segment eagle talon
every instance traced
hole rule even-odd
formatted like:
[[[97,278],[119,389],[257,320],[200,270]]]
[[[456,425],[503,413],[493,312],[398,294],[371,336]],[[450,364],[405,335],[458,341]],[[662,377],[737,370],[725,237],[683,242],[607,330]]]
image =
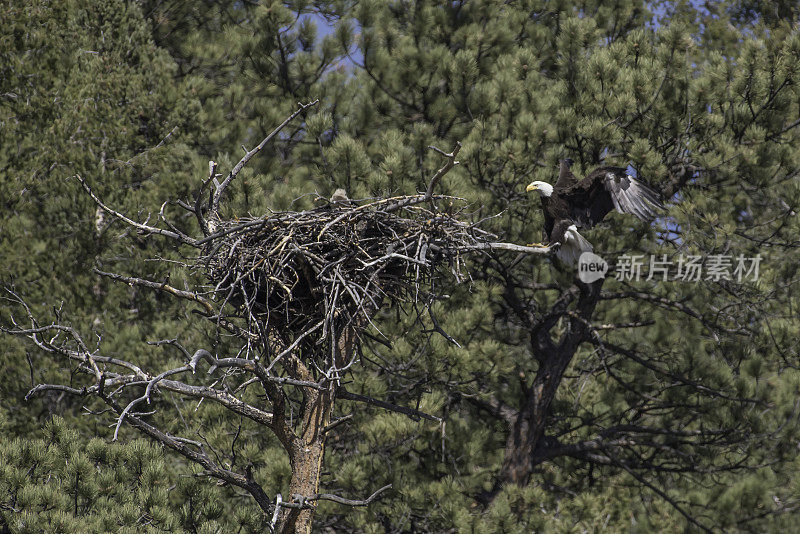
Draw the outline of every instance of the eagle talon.
[[[532,243],[527,245],[528,247],[541,248],[547,248],[548,245],[547,245],[540,243]]]

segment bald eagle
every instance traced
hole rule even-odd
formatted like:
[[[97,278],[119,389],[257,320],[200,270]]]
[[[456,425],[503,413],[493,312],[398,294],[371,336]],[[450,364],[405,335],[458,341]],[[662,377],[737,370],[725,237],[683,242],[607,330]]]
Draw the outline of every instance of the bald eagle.
[[[602,166],[595,169],[579,182],[570,169],[573,161],[569,159],[561,159],[559,167],[559,176],[555,186],[538,180],[528,185],[526,191],[539,191],[545,220],[544,232],[550,244],[559,243],[560,247],[556,252],[557,257],[568,264],[575,264],[582,253],[593,250],[592,245],[578,233],[578,228],[590,228],[599,223],[614,208],[620,213],[631,214],[644,221],[651,221],[663,207],[658,193],[627,173],[627,169],[622,167]],[[530,246],[545,246],[539,243]]]
[[[330,199],[330,203],[336,205],[341,206],[350,204],[350,200],[347,194],[345,189],[341,188],[337,188],[334,192]]]
[[[338,202],[345,203],[349,203],[350,199],[347,196],[347,192],[341,187],[332,193],[331,198],[331,204],[335,204]]]

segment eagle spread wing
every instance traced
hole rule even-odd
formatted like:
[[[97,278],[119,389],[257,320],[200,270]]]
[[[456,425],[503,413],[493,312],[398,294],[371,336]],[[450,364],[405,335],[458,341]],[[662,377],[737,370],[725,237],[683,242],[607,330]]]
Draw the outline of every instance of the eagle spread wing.
[[[599,223],[613,208],[620,213],[629,213],[644,221],[649,221],[656,217],[658,211],[664,209],[656,192],[648,186],[627,174],[627,168],[606,166],[595,169],[579,182],[561,193],[571,207],[571,217],[580,226],[591,227]]]
[[[573,160],[569,158],[559,160],[559,175],[558,179],[554,185],[554,189],[559,190],[564,190],[573,187],[580,181],[575,177],[570,168],[573,162]]]

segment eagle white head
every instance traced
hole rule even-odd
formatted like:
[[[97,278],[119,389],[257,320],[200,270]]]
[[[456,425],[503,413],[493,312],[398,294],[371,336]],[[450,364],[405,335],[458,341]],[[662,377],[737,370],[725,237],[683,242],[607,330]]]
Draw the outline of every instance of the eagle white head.
[[[550,197],[553,193],[554,189],[552,185],[545,182],[539,181],[534,181],[527,186],[526,190],[527,192],[534,191],[538,191],[541,196],[546,197]]]

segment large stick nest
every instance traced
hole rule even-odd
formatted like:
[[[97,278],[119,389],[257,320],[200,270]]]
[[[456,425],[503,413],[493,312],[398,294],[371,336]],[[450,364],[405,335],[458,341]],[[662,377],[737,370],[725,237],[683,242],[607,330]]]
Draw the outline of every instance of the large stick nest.
[[[218,296],[236,307],[235,315],[248,320],[249,329],[263,335],[279,337],[285,346],[303,338],[297,346],[302,352],[318,353],[350,325],[365,325],[379,308],[402,302],[422,303],[421,309],[434,298],[433,283],[438,275],[451,273],[461,277],[461,252],[475,249],[494,236],[472,224],[459,221],[458,212],[466,209],[464,201],[451,197],[417,195],[360,203],[334,203],[309,211],[275,213],[265,217],[219,222],[215,238],[208,242],[201,260]],[[447,202],[450,211],[446,214],[434,206],[435,202]]]

